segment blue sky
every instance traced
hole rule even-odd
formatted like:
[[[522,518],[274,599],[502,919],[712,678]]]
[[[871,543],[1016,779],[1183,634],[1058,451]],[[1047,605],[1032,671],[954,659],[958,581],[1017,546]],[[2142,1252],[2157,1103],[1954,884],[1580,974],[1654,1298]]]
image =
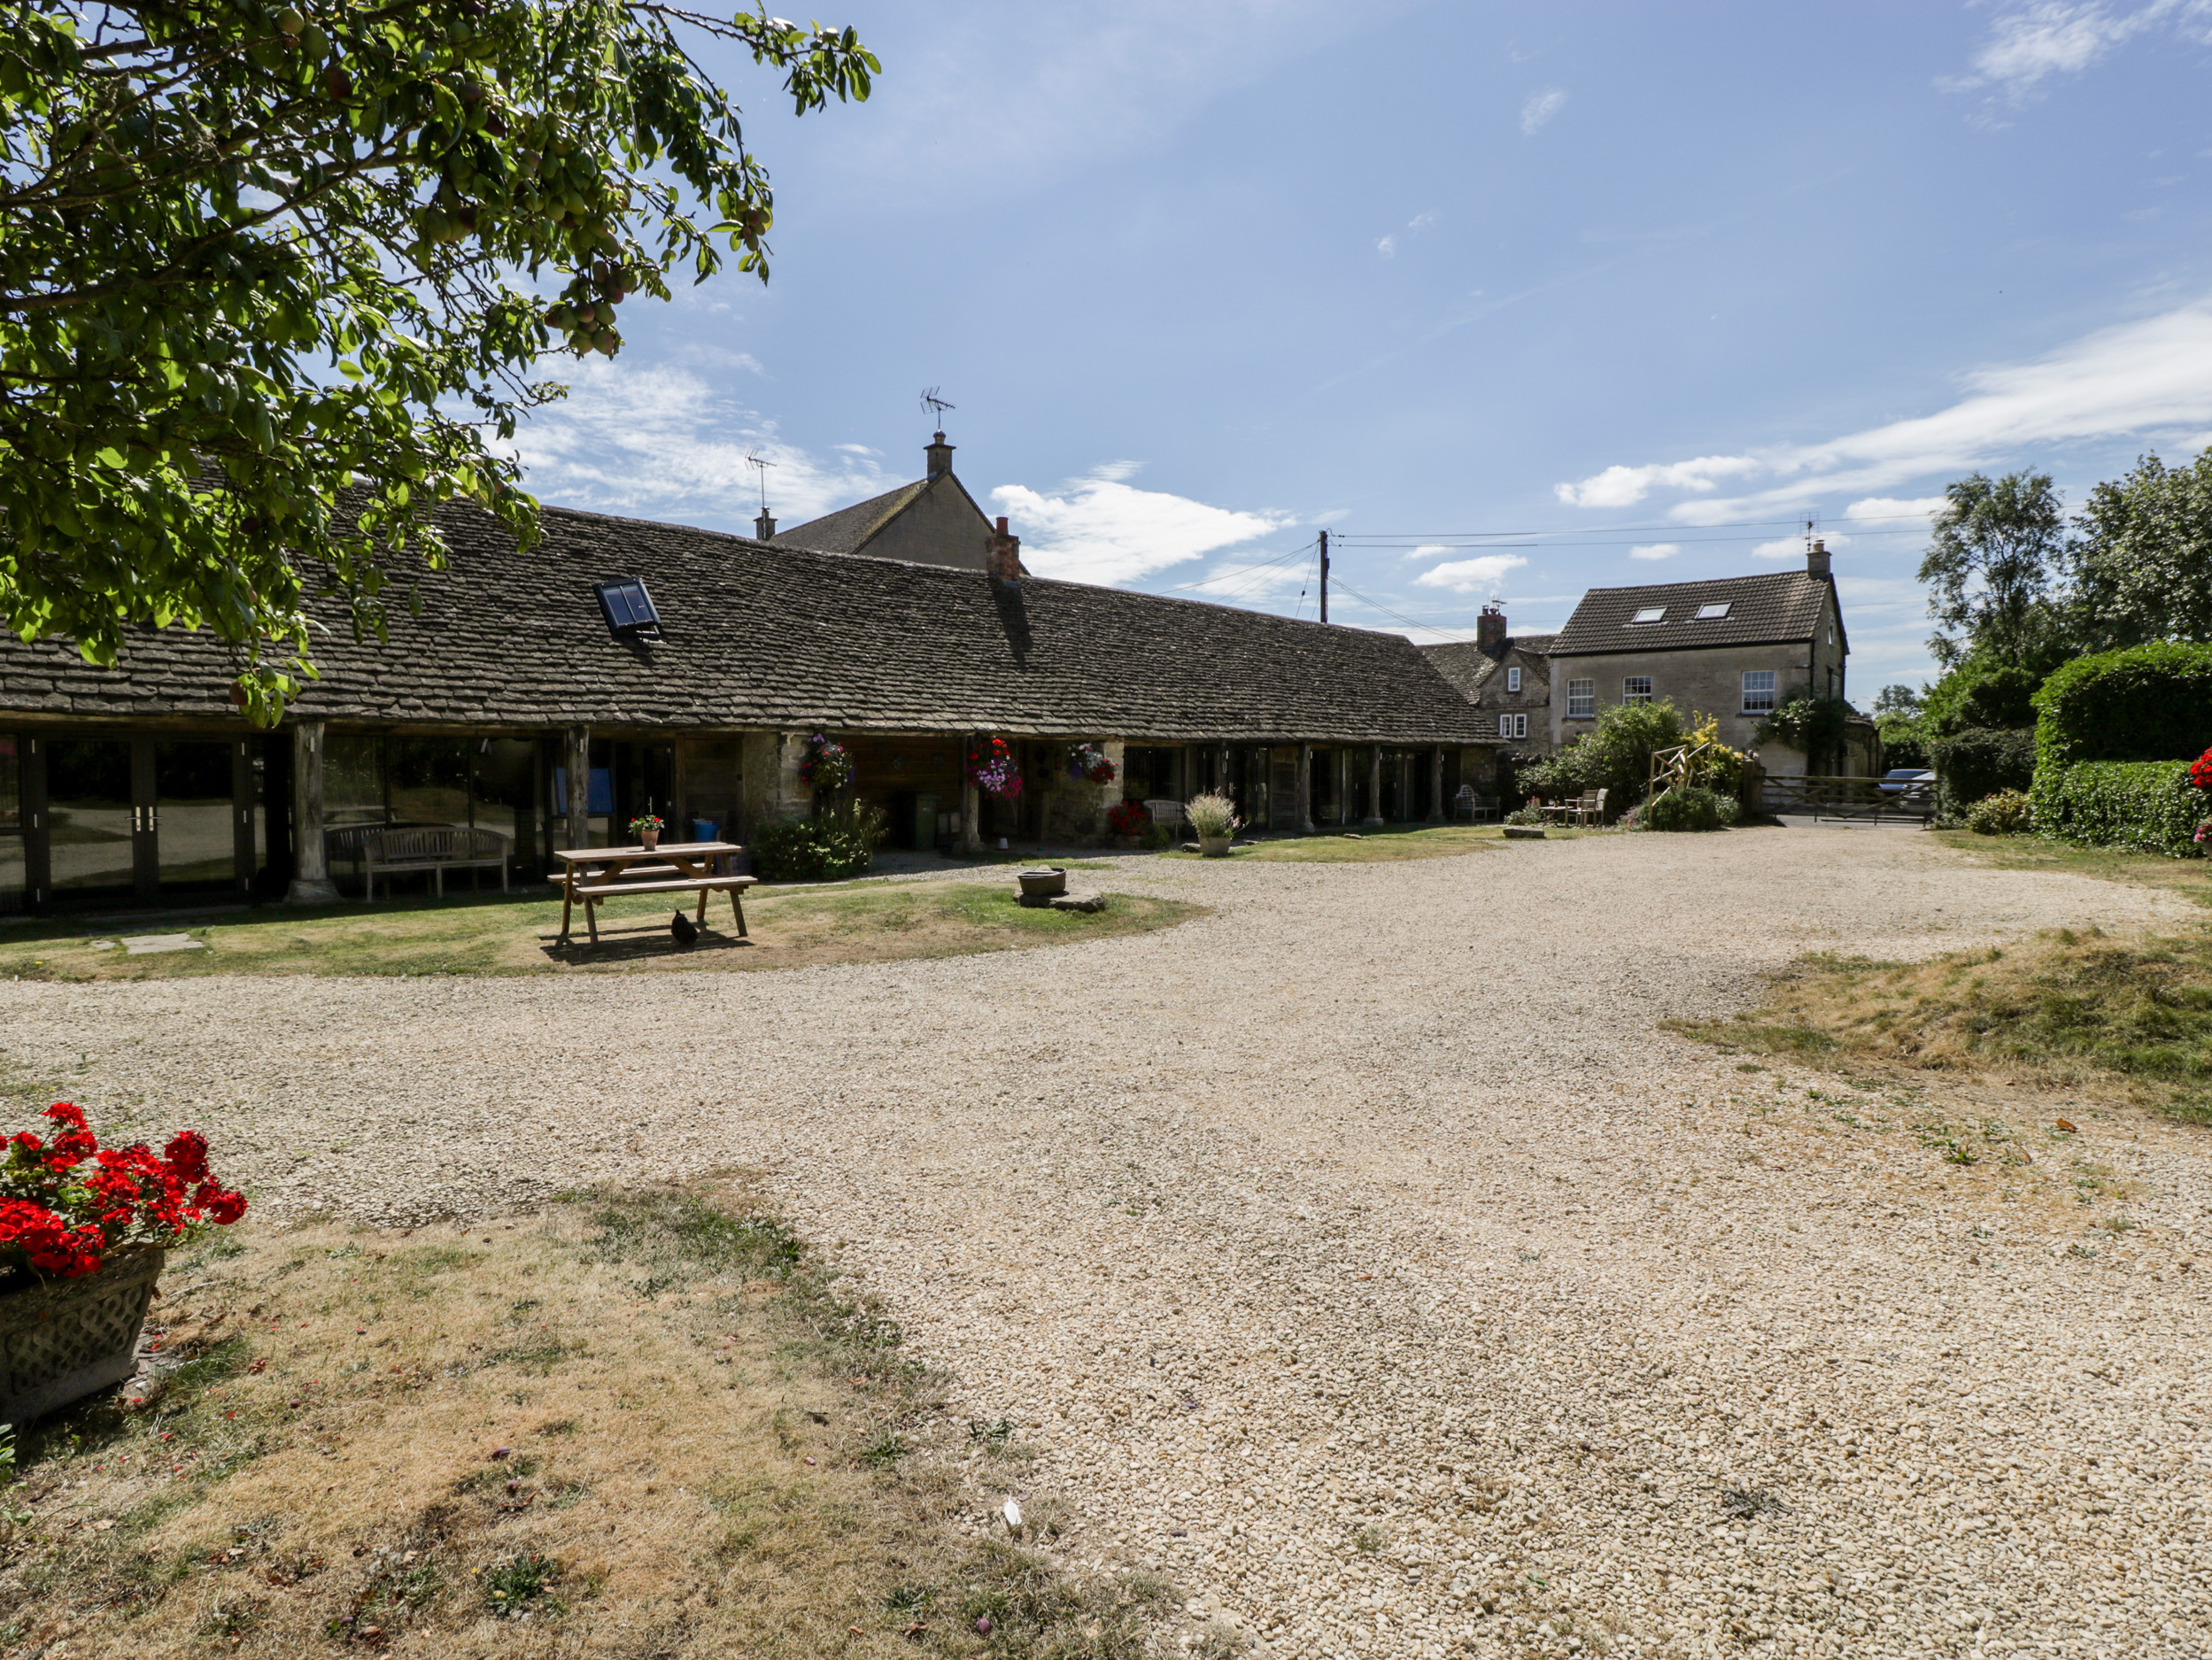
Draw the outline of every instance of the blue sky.
[[[1304,0],[1061,4],[857,0],[822,19],[854,23],[884,62],[874,98],[799,121],[749,61],[721,65],[778,191],[772,282],[727,275],[664,306],[630,305],[621,357],[561,373],[574,390],[522,435],[533,489],[546,501],[744,530],[756,508],[748,452],[770,458],[770,505],[785,526],[918,475],[930,427],[917,394],[941,386],[959,474],[988,512],[1008,513],[1033,571],[1311,614],[1310,544],[1325,525],[1339,541],[1333,619],[1435,638],[1469,634],[1482,602],[1502,597],[1516,632],[1557,626],[1584,587],[1775,570],[1799,557],[1808,513],[1833,548],[1852,642],[1852,696],[1930,674],[1917,567],[1930,499],[1968,470],[2050,469],[2072,501],[2151,448],[2172,459],[2212,443],[2212,0],[2098,4],[1323,4]]]

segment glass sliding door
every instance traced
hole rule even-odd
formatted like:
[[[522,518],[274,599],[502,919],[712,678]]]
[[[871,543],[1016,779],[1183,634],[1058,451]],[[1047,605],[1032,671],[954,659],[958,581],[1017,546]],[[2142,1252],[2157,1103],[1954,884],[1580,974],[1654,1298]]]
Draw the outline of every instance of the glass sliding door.
[[[49,843],[51,889],[58,903],[126,899],[140,896],[139,849],[145,815],[134,775],[134,742],[125,737],[50,740],[47,747]]]
[[[237,745],[223,740],[162,740],[153,742],[153,825],[158,882],[163,896],[238,892],[240,876],[234,759]]]

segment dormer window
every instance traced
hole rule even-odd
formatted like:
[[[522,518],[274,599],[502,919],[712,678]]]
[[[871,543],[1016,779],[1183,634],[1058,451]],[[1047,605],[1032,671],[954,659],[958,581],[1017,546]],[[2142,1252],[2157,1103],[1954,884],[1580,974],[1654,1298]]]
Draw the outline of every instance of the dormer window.
[[[1700,605],[1696,614],[1696,620],[1703,621],[1725,619],[1729,615],[1731,602],[1714,602]]]
[[[1664,618],[1666,606],[1645,606],[1637,610],[1631,618],[1631,625],[1659,623]]]
[[[610,633],[618,637],[658,637],[661,622],[642,578],[629,577],[597,583],[593,586]]]

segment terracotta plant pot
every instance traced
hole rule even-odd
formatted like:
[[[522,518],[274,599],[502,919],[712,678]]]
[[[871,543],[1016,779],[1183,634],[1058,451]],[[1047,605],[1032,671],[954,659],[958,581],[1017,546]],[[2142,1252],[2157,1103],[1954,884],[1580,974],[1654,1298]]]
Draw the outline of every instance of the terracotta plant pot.
[[[647,850],[656,849],[661,831],[648,829],[639,832],[639,842],[641,846]]]
[[[0,1422],[19,1426],[131,1377],[136,1367],[136,1346],[166,1255],[159,1249],[128,1252],[88,1277],[45,1281],[0,1297]]]
[[[1230,836],[1210,837],[1202,836],[1199,839],[1203,857],[1211,858],[1225,858],[1229,856],[1233,839]]]

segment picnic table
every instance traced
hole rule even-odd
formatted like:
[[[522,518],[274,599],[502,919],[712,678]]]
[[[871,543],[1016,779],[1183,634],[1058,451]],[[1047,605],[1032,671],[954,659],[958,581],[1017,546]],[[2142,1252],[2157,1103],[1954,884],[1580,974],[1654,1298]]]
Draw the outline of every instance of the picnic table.
[[[561,943],[569,940],[571,910],[579,900],[584,908],[591,941],[598,944],[595,909],[599,899],[630,894],[696,891],[698,897],[697,919],[703,923],[708,895],[716,890],[729,892],[739,938],[748,937],[741,904],[741,891],[756,884],[756,876],[724,873],[724,861],[745,851],[741,845],[716,841],[642,846],[555,851],[553,855],[563,866],[556,875],[564,894]]]

